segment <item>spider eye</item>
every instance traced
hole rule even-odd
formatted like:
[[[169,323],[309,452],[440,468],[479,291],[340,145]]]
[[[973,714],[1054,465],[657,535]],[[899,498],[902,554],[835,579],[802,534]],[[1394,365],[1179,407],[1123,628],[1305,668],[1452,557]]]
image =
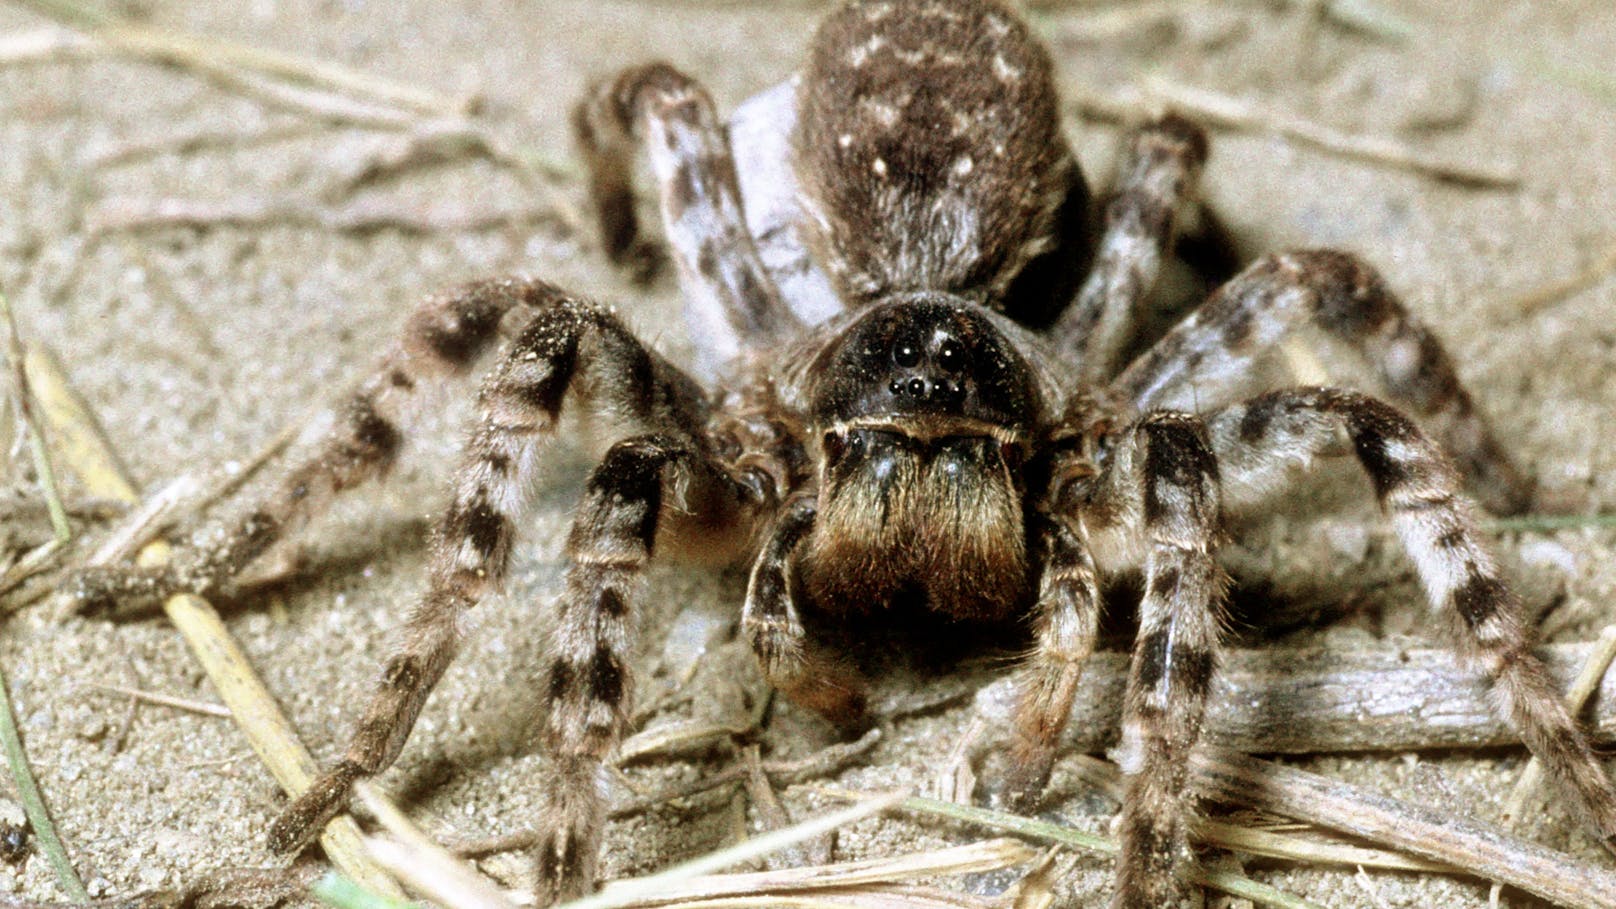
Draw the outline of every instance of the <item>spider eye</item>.
[[[898,343],[893,352],[894,361],[898,366],[906,368],[914,367],[920,362],[921,354],[920,348],[914,343],[905,341]]]
[[[958,341],[951,339],[943,341],[936,354],[936,361],[940,368],[949,373],[957,373],[962,370],[965,364],[965,359],[963,347]]]

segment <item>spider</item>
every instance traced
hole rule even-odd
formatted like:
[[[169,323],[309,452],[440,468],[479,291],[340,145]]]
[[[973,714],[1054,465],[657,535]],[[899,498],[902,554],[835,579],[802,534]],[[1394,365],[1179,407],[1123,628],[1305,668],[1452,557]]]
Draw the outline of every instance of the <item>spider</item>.
[[[401,407],[424,382],[470,369],[510,320],[517,336],[481,387],[478,414],[431,545],[426,588],[343,757],[269,827],[275,852],[299,850],[345,805],[355,782],[389,767],[461,641],[461,617],[503,579],[543,445],[568,405],[623,426],[589,477],[566,546],[568,562],[548,659],[544,743],[553,760],[536,857],[540,903],[569,899],[592,889],[604,818],[605,764],[629,715],[635,608],[651,555],[729,546],[752,566],[740,625],[774,688],[845,729],[866,723],[865,683],[851,663],[813,638],[809,614],[847,623],[879,622],[890,607],[915,606],[944,620],[1030,621],[1034,635],[993,795],[1013,807],[1034,807],[1046,784],[1085,660],[1095,645],[1104,582],[1131,570],[1143,574],[1120,754],[1126,776],[1115,906],[1158,907],[1186,898],[1187,771],[1216,667],[1226,579],[1215,558],[1227,515],[1259,508],[1316,458],[1355,456],[1416,567],[1434,615],[1495,694],[1498,706],[1607,843],[1616,844],[1616,793],[1530,648],[1531,633],[1482,536],[1460,478],[1497,511],[1525,508],[1533,493],[1465,392],[1440,344],[1363,261],[1337,251],[1307,250],[1262,257],[1141,354],[1127,361],[1143,302],[1196,199],[1208,142],[1195,124],[1167,114],[1133,131],[1097,239],[1087,232],[1088,186],[1062,133],[1050,58],[1022,22],[994,0],[852,0],[823,21],[799,78],[743,104],[726,127],[703,87],[666,63],[629,68],[588,94],[573,117],[606,253],[643,274],[658,255],[635,221],[634,160],[648,155],[699,356],[686,372],[634,337],[610,310],[530,277],[480,281],[426,302],[343,409],[329,437],[230,531],[166,569],[84,572],[76,593],[86,608],[178,589],[216,590],[339,493],[386,472],[405,438]],[[1355,347],[1434,438],[1389,403],[1341,388],[1287,388],[1247,397],[1255,357],[1303,324]]]

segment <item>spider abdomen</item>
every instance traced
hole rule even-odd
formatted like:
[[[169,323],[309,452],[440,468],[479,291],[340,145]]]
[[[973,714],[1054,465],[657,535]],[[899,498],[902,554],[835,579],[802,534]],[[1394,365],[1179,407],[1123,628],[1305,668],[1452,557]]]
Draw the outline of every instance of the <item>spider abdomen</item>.
[[[1016,17],[989,0],[885,0],[850,3],[831,15],[817,32],[799,94],[800,119],[793,140],[793,161],[802,186],[808,243],[844,294],[855,302],[907,290],[947,290],[983,302],[995,302],[1026,261],[1052,245],[1054,214],[1079,176],[1061,132],[1049,56]]]

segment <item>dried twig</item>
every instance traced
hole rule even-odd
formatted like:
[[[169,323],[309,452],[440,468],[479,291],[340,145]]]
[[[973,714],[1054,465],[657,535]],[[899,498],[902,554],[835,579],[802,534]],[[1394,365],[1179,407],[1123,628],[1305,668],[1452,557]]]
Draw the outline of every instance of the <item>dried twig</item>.
[[[223,130],[208,128],[186,132],[167,130],[160,136],[122,142],[96,149],[87,155],[83,163],[92,171],[143,164],[151,159],[166,156],[191,156],[219,149],[235,149],[256,145],[265,145],[312,137],[318,130],[309,123],[283,123],[266,126],[255,132],[244,132],[238,129]]]
[[[1193,836],[1201,842],[1218,848],[1304,863],[1397,870],[1446,872],[1452,870],[1448,865],[1411,857],[1393,852],[1274,831],[1249,823],[1237,823],[1202,817],[1194,821]],[[1120,770],[1115,764],[1089,755],[1074,755],[1067,764],[1084,783],[1102,791],[1119,803],[1123,797],[1124,787]]]
[[[638,907],[670,906],[725,898],[782,896],[840,890],[845,891],[930,877],[979,873],[1025,864],[1038,858],[1038,852],[1013,839],[995,839],[947,848],[885,858],[830,865],[819,865],[760,872],[706,875],[667,884],[629,904]],[[604,890],[608,894],[633,882],[609,883]]]
[[[0,291],[0,317],[4,322],[6,359],[9,367],[10,391],[17,413],[26,433],[35,471],[49,509],[49,513],[56,540],[64,545],[72,538],[72,532],[60,495],[45,438],[36,415],[28,371],[16,321],[8,299],[4,293]]]
[[[256,72],[349,95],[364,96],[380,102],[430,114],[456,114],[465,106],[462,101],[333,64],[219,40],[215,37],[194,36],[172,29],[159,29],[139,25],[66,0],[21,0],[22,4],[61,23],[87,31],[94,38],[155,59],[206,71],[226,67]]]
[[[783,829],[763,834],[646,877],[617,883],[599,893],[564,904],[563,909],[617,909],[636,904],[647,897],[661,894],[675,884],[764,856],[880,813],[903,802],[903,794],[885,794],[869,798],[847,808],[821,815]]]
[[[1224,128],[1274,133],[1337,155],[1379,165],[1408,170],[1448,182],[1483,188],[1510,188],[1520,185],[1520,175],[1513,169],[1469,166],[1434,158],[1393,139],[1345,133],[1295,116],[1263,110],[1243,100],[1206,89],[1187,85],[1157,77],[1146,80],[1146,91],[1161,103]]]
[[[73,866],[58,835],[28,762],[18,730],[4,673],[0,669],[0,745],[30,824],[57,877],[58,883],[74,902],[83,903],[89,901],[89,895]]]
[[[261,760],[287,792],[295,796],[309,786],[317,770],[313,760],[213,608],[199,597],[182,593],[164,602],[164,611],[179,630]],[[41,413],[56,433],[76,444],[64,447],[65,460],[92,494],[134,503],[139,495],[105,441],[106,437],[81,397],[76,394],[50,357],[41,357],[40,383],[53,385],[57,394],[41,397]],[[349,817],[338,817],[327,828],[320,841],[334,864],[372,890],[400,896],[396,884],[363,854],[357,826]],[[170,557],[171,547],[158,540],[142,550],[141,559],[146,564],[160,563]]]
[[[857,741],[832,745],[799,760],[763,762],[764,771],[776,785],[792,784],[829,775],[865,754],[880,741],[880,730],[873,728]],[[613,807],[608,816],[615,820],[633,816],[675,801],[740,783],[745,777],[746,767],[737,766],[664,792]],[[451,851],[458,855],[471,857],[530,849],[538,843],[538,833],[529,830],[493,837],[462,841],[451,846]]]
[[[30,550],[0,576],[0,593],[7,592],[31,577],[49,568],[56,563],[65,547],[61,540],[54,538]]]
[[[414,889],[454,909],[515,909],[491,880],[435,843],[369,782],[361,782],[355,785],[355,795],[376,816],[391,838],[374,837],[366,839],[366,845],[373,857]]]
[[[1215,685],[1205,725],[1208,740],[1239,751],[1258,753],[1348,752],[1493,747],[1520,742],[1518,736],[1495,714],[1477,675],[1461,668],[1451,650],[1382,646],[1344,652],[1318,648],[1233,650],[1227,654]],[[1116,742],[1128,657],[1117,653],[1099,653],[1089,659],[1068,727],[1067,744],[1079,752],[1100,752]],[[1540,648],[1553,676],[1565,687],[1587,660],[1592,644],[1565,644]],[[1611,678],[1587,721],[1591,734],[1606,741],[1616,736],[1616,678]],[[977,696],[977,710],[990,718],[1006,717],[1014,694],[1014,680],[1002,679],[984,687]],[[1373,687],[1362,684],[1364,678],[1376,679]]]
[[[1197,788],[1213,799],[1267,811],[1358,836],[1489,879],[1501,881],[1554,902],[1577,909],[1611,909],[1616,906],[1616,873],[1595,867],[1466,818],[1389,797],[1300,770],[1215,749],[1205,749],[1193,760]]]
[[[214,717],[231,718],[231,713],[229,709],[221,705],[171,696],[124,686],[95,683],[89,686],[92,690],[128,697],[136,701]]]
[[[1616,271],[1616,243],[1615,241],[1588,265],[1570,277],[1554,281],[1526,292],[1510,301],[1508,305],[1523,317],[1589,289]]]
[[[741,755],[746,774],[745,784],[749,799],[762,821],[764,830],[783,829],[792,823],[791,817],[777,796],[763,766],[758,746],[753,744],[742,749]],[[830,861],[833,848],[833,834],[827,833],[815,839],[796,845],[785,851],[782,857],[783,863],[790,866],[822,865]]]
[[[1032,819],[999,811],[923,797],[909,797],[897,803],[896,808],[987,827],[1043,841],[1052,842],[1106,855],[1116,855],[1121,849],[1115,840],[1045,821]],[[1211,888],[1261,904],[1292,909],[1320,909],[1315,904],[1236,874],[1197,868],[1190,870],[1190,879]],[[818,785],[815,790],[836,798],[859,801],[869,798],[869,794]]]
[[[291,226],[316,228],[341,233],[363,234],[389,230],[412,235],[477,232],[529,225],[562,218],[552,205],[521,206],[500,210],[480,210],[452,204],[425,208],[409,205],[357,204],[337,211],[315,202],[293,199],[242,198],[227,202],[174,199],[145,200],[114,197],[95,204],[85,217],[86,229],[96,235],[184,228],[207,229],[225,228],[252,229]]]

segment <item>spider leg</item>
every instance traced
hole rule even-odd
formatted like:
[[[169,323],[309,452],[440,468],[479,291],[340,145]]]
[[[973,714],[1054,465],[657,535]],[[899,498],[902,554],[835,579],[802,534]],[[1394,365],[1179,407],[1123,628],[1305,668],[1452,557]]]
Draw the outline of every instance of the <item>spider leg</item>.
[[[596,87],[574,111],[573,124],[589,173],[590,192],[607,254],[618,263],[644,262],[646,246],[634,213],[633,157],[637,143],[646,149],[661,192],[661,208],[668,238],[674,248],[693,328],[704,338],[713,367],[745,349],[764,349],[789,337],[800,325],[766,271],[746,224],[728,135],[706,90],[691,78],[663,62],[628,69]]]
[[[1460,485],[1457,472],[1438,447],[1406,417],[1387,404],[1355,392],[1328,388],[1300,388],[1267,393],[1214,414],[1208,422],[1230,499],[1275,493],[1284,487],[1286,470],[1321,455],[1354,453],[1371,480],[1379,500],[1417,570],[1431,608],[1450,630],[1462,660],[1486,676],[1498,711],[1569,794],[1604,844],[1616,851],[1616,792],[1533,648],[1533,634],[1516,596],[1506,585]]]
[[[1141,909],[1176,905],[1186,892],[1177,870],[1189,859],[1186,832],[1194,796],[1185,794],[1189,757],[1199,738],[1218,653],[1226,579],[1213,556],[1221,528],[1219,467],[1202,422],[1192,415],[1160,412],[1147,415],[1122,437],[1102,485],[1083,513],[1099,563],[1111,571],[1119,562],[1143,561],[1144,593],[1139,609],[1139,628],[1127,683],[1118,763],[1128,779],[1119,827],[1122,846],[1114,908]]]
[[[199,534],[197,544],[180,549],[173,564],[162,568],[120,567],[89,568],[73,576],[68,593],[81,611],[105,611],[117,605],[139,605],[183,590],[205,595],[225,586],[253,561],[327,508],[332,498],[388,472],[405,440],[405,426],[421,387],[468,371],[497,338],[499,324],[511,309],[539,310],[560,298],[560,291],[542,280],[496,279],[472,283],[427,301],[411,317],[400,340],[380,358],[360,386],[337,407],[337,419],[310,455],[287,473],[231,525]]]
[[[1022,668],[1022,681],[1011,724],[1011,733],[1001,779],[993,782],[993,798],[1019,811],[1030,810],[1042,794],[1050,776],[1059,739],[1067,723],[1085,662],[1093,650],[1098,632],[1100,598],[1096,569],[1082,525],[1047,516],[1040,530],[1042,571],[1035,620],[1035,643]]]
[[[742,618],[742,629],[759,661],[768,682],[800,706],[815,711],[843,730],[857,729],[867,723],[865,682],[854,668],[826,654],[809,641],[791,592],[791,570],[797,548],[813,529],[817,514],[814,498],[805,495],[792,500],[782,510],[752,568]]]
[[[1265,257],[1243,271],[1133,363],[1114,381],[1113,388],[1140,410],[1187,405],[1206,410],[1235,400],[1253,369],[1253,360],[1294,329],[1311,322],[1357,350],[1375,367],[1394,401],[1408,408],[1430,426],[1483,502],[1496,513],[1516,513],[1531,505],[1534,483],[1514,465],[1457,377],[1453,362],[1430,329],[1410,314],[1375,271],[1356,257],[1329,250],[1307,250]]]
[[[1105,226],[1089,275],[1076,297],[1051,329],[1058,348],[1074,352],[1086,381],[1102,381],[1115,373],[1115,362],[1133,338],[1137,309],[1157,280],[1164,255],[1170,252],[1179,215],[1197,202],[1199,178],[1208,153],[1208,141],[1202,127],[1177,115],[1168,115],[1138,129],[1125,151],[1118,182],[1106,209]]]
[[[635,583],[651,549],[663,493],[662,466],[677,459],[711,467],[695,442],[704,426],[706,403],[697,385],[642,345],[606,309],[557,295],[553,304],[535,315],[483,386],[478,403],[480,416],[452,483],[452,500],[439,523],[430,553],[427,590],[405,624],[401,644],[388,663],[342,759],[284,811],[269,829],[269,846],[280,853],[303,846],[345,804],[355,780],[381,772],[397,758],[425,700],[458,649],[462,616],[504,578],[517,518],[530,497],[540,444],[554,426],[566,394],[576,393],[592,411],[613,415],[657,433],[614,444],[591,476],[567,550],[571,563],[562,600],[549,695],[553,705],[546,735],[557,758],[559,776],[547,817],[563,840],[550,844],[547,885],[576,893],[587,887],[599,806],[593,769],[616,737],[628,685],[622,659],[628,640],[627,621]],[[721,479],[716,468],[687,471],[695,481]],[[717,486],[698,481],[694,491],[709,495]]]

